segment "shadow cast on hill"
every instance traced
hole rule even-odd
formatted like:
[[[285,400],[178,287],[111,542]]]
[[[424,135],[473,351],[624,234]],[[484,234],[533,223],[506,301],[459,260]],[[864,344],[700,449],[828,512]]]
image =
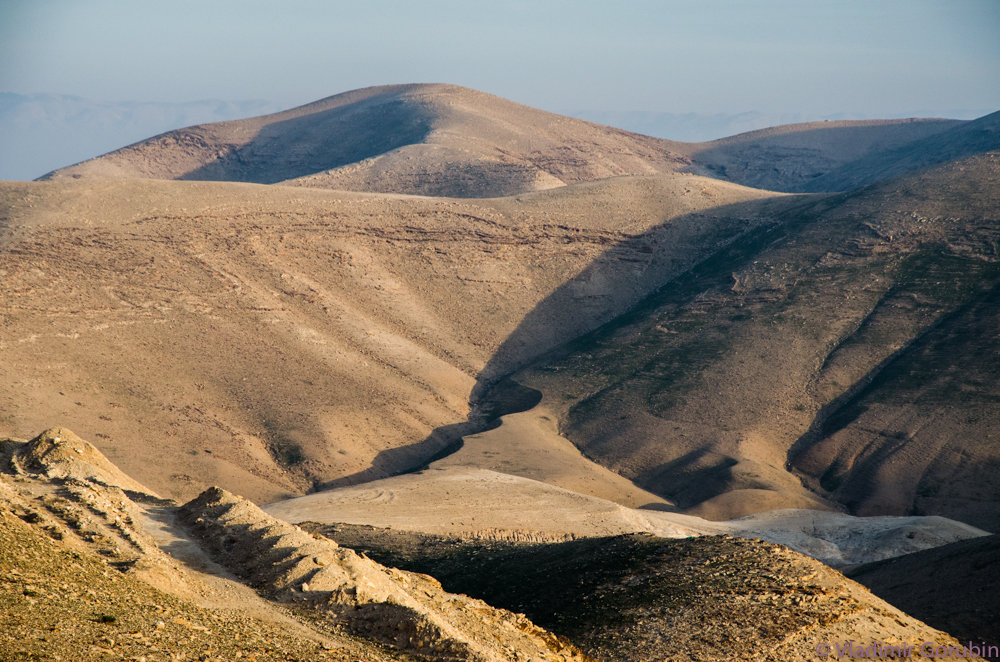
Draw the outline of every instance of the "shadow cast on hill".
[[[265,125],[248,144],[220,154],[217,159],[180,176],[181,180],[226,181],[272,184],[321,172],[374,157],[406,145],[423,142],[431,130],[433,117],[430,111],[417,103],[405,101],[389,93],[341,106]]]
[[[812,192],[816,193],[852,190],[881,178],[880,167],[893,160],[888,156],[895,153],[906,155],[905,150],[936,135],[967,124],[957,120],[911,120],[887,123],[849,123],[845,125],[836,122],[788,126],[777,130],[765,129],[722,139],[696,154],[695,160],[715,177],[745,186],[792,193]],[[860,158],[852,156],[859,152],[863,154]],[[854,146],[845,151],[843,146]]]
[[[547,355],[585,351],[589,343],[639,320],[668,299],[690,299],[717,280],[731,282],[731,274],[761,248],[783,236],[784,226],[779,220],[796,209],[822,204],[815,195],[804,198],[774,198],[737,203],[678,217],[614,245],[537,304],[502,343],[478,376],[469,398],[471,414],[466,421],[437,428],[421,442],[380,452],[367,470],[314,486],[317,491],[418,471],[461,448],[462,437],[497,427],[501,416],[531,409],[541,401],[542,393],[511,380],[510,375]],[[683,247],[673,242],[683,240]]]

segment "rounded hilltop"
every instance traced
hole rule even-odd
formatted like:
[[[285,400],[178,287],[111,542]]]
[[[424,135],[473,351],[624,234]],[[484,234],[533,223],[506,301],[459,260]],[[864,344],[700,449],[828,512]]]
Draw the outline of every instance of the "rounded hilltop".
[[[234,181],[374,192],[465,197],[493,197],[621,175],[644,175],[678,171],[688,164],[679,150],[683,145],[549,113],[468,88],[437,83],[378,86],[343,93],[278,113],[234,121],[193,126],[161,134],[93,159],[49,173],[41,179],[106,177]]]

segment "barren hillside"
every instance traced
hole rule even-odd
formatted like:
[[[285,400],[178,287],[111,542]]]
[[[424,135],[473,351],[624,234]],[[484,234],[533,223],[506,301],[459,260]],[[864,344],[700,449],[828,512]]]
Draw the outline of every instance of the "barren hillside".
[[[440,84],[373,87],[341,94],[280,113],[243,120],[196,126],[169,132],[51,174],[45,178],[88,177],[129,177],[274,183],[283,182],[330,189],[470,197],[505,195],[622,175],[646,175],[679,171],[687,162],[674,143],[537,110],[470,89]]]
[[[1000,524],[1000,494],[990,477],[1000,457],[993,402],[997,383],[990,342],[997,278],[1000,156],[990,153],[842,196],[804,201],[781,225],[761,229],[671,282],[634,309],[598,331],[569,345],[514,378],[544,393],[543,403],[560,416],[560,429],[588,456],[693,513],[724,518],[823,496],[864,514],[942,514],[994,531]]]
[[[779,127],[703,144],[673,143],[547,113],[469,89],[433,84],[360,89],[277,114],[171,131],[27,183],[0,183],[0,522],[0,656],[102,659],[116,651],[149,659],[587,660],[813,659],[845,641],[953,645],[954,640],[895,609],[818,561],[840,569],[979,537],[1000,528],[1000,377],[996,328],[1000,325],[1000,160],[996,114],[969,123],[946,120],[826,123]],[[362,553],[323,538],[346,532]],[[378,564],[362,552],[444,580]]]
[[[894,147],[886,145],[887,149],[873,151],[841,165],[807,183],[801,190],[812,191],[848,190],[916,170],[1000,149],[1000,111],[971,121],[956,123],[945,131],[941,131],[912,142]]]
[[[465,595],[446,592],[435,578],[383,565],[346,546],[272,518],[252,504],[214,487],[183,506],[158,498],[115,467],[97,449],[68,430],[57,427],[29,441],[0,440],[0,598],[4,626],[0,631],[0,660],[41,657],[101,660],[113,657],[287,660],[454,660],[492,662],[523,659],[585,662],[576,642],[599,660],[732,659],[733,650],[762,659],[810,658],[817,642],[839,642],[848,635],[898,645],[927,641],[955,646],[952,638],[892,608],[841,575],[780,546],[722,538],[669,541],[646,536],[587,540],[555,545],[497,546],[488,551],[473,541],[424,542],[417,566],[440,573],[446,582],[552,623],[553,630],[544,630],[524,616]],[[384,546],[385,536],[355,537],[352,543],[381,556],[399,557]]]
[[[861,174],[854,169],[853,163],[865,158],[878,161],[884,154],[968,123],[956,120],[930,119],[831,121],[785,125],[745,133],[704,143],[692,144],[687,149],[693,164],[691,171],[757,188],[791,192],[811,191],[816,192],[845,190],[876,181],[879,173],[872,171]],[[831,173],[854,172],[856,177],[849,183]]]
[[[55,421],[79,430],[128,471],[164,495],[190,497],[213,483],[264,502],[322,485],[376,478],[421,464],[453,440],[463,428],[434,430],[466,421],[474,384],[517,368],[528,359],[608,319],[703,256],[773,218],[786,201],[766,193],[684,174],[653,178],[622,178],[510,199],[483,201],[422,199],[243,184],[118,180],[69,180],[0,186],[0,316],[0,366],[8,378],[0,384],[0,433],[27,436]],[[575,276],[574,288],[524,327],[527,313]],[[523,332],[497,352],[520,323]]]

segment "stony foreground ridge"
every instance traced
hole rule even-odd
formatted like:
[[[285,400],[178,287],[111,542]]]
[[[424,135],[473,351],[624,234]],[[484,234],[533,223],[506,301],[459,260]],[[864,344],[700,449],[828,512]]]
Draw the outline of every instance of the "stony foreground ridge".
[[[674,541],[643,534],[582,539],[546,545],[464,541],[370,527],[308,524],[309,528],[363,551],[381,562],[435,575],[447,589],[483,598],[492,604],[525,613],[535,622],[569,637],[587,653],[600,660],[631,662],[638,660],[816,660],[816,644],[847,641],[921,644],[926,641],[952,643],[952,638],[906,615],[831,568],[779,545],[725,536],[704,536]]]
[[[0,615],[0,659],[153,660],[491,660],[651,660],[814,659],[816,642],[843,640],[955,644],[955,640],[896,610],[835,571],[779,545],[715,536],[672,541],[644,535],[584,539],[549,545],[485,543],[481,540],[419,541],[417,558],[402,552],[380,532],[370,529],[347,540],[379,559],[441,574],[449,586],[529,615],[552,628],[547,632],[523,615],[444,590],[436,578],[388,567],[331,540],[268,516],[250,502],[214,487],[180,508],[141,489],[124,491],[114,483],[131,481],[90,444],[62,427],[26,441],[0,440]],[[338,526],[323,532],[340,535]]]
[[[179,509],[171,502],[159,499],[117,469],[97,449],[65,428],[51,428],[29,442],[2,441],[0,500],[5,545],[3,569],[15,578],[3,585],[0,598],[9,635],[31,629],[31,619],[87,619],[92,611],[75,600],[103,606],[89,622],[109,626],[120,621],[138,629],[129,640],[129,651],[151,643],[150,628],[174,659],[183,659],[188,648],[163,636],[167,616],[195,611],[198,617],[175,616],[174,623],[207,635],[223,630],[240,638],[264,612],[265,620],[284,622],[290,636],[252,638],[248,644],[196,644],[228,659],[236,651],[252,652],[261,659],[343,659],[315,652],[353,650],[346,659],[396,659],[380,650],[408,652],[418,659],[464,660],[492,662],[511,660],[586,660],[571,643],[532,624],[526,617],[495,609],[478,600],[445,593],[433,578],[384,567],[326,539],[317,539],[294,526],[269,517],[249,502],[215,487]],[[289,603],[298,613],[290,619],[277,604],[258,600],[255,607],[253,594],[234,582],[207,557],[215,556],[232,572],[278,603]],[[63,581],[60,590],[50,590],[57,577],[66,579],[61,555],[88,563],[87,586]],[[58,649],[60,638],[36,640],[19,643],[20,656]],[[199,611],[206,603],[229,612],[247,612],[228,619]],[[115,636],[103,637],[93,647],[98,654],[114,650]],[[134,591],[139,597],[139,611],[128,614],[127,596]],[[85,624],[64,629],[88,636],[94,628]],[[174,521],[191,526],[195,539],[188,539]],[[187,549],[201,542],[206,552]],[[151,618],[142,628],[136,618]],[[66,604],[55,609],[52,600]]]
[[[146,497],[138,504],[119,488],[99,483],[109,463],[94,447],[63,428],[50,429],[31,442],[0,439],[0,660],[138,660],[155,661],[248,659],[305,662],[403,659],[346,637],[308,629],[278,607],[269,605],[248,589],[213,573],[212,567],[199,562],[198,554],[181,554],[183,539],[162,537],[159,519],[169,519],[175,504]],[[56,438],[67,440],[72,456],[94,460],[93,467],[81,458],[71,462],[73,477],[48,478]],[[26,457],[37,457],[39,464],[24,463]]]
[[[569,643],[533,625],[526,617],[495,609],[481,601],[445,592],[434,578],[385,567],[327,539],[316,538],[297,527],[271,517],[251,503],[219,488],[211,488],[179,509],[180,518],[218,561],[262,592],[278,600],[301,602],[342,622],[354,633],[436,659],[495,661],[528,659],[547,660],[583,660],[583,656]]]
[[[56,427],[45,431],[13,454],[9,460],[15,473],[36,473],[52,479],[87,481],[106,487],[114,487],[152,496],[156,495],[124,473],[91,444],[83,440],[68,428]]]

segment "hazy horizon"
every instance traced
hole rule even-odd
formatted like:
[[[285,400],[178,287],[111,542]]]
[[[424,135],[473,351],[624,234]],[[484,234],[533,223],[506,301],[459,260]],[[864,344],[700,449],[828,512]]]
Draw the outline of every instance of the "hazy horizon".
[[[695,3],[636,0],[620,7],[593,0],[572,2],[473,4],[442,0],[415,5],[387,0],[365,3],[300,1],[277,5],[261,2],[116,3],[111,0],[35,2],[11,0],[0,11],[0,89],[21,94],[46,93],[70,94],[107,101],[187,101],[201,99],[265,99],[284,106],[298,105],[342,91],[379,84],[407,82],[448,82],[479,89],[543,109],[575,107],[611,111],[713,112],[886,113],[941,106],[965,108],[1000,107],[1000,93],[994,78],[1000,61],[1000,4],[986,0],[888,0],[877,2],[819,0],[807,3],[779,0],[746,3],[717,0]]]
[[[289,106],[265,99],[203,99],[169,102],[144,100],[110,101],[91,99],[75,95],[43,94],[25,95],[0,90],[0,180],[32,180],[53,170],[97,156],[163,132],[191,125],[243,118],[283,110]],[[832,112],[818,116],[792,112],[763,112],[751,109],[729,113],[672,112],[652,110],[610,110],[579,108],[550,108],[545,110],[652,136],[685,142],[701,142],[772,126],[810,121],[923,118],[975,119],[996,109],[953,109],[905,111],[887,114]]]
[[[814,120],[945,116],[966,119],[1000,108],[1000,87],[994,83],[1000,64],[1000,3],[978,0],[938,3],[930,0],[842,1],[683,2],[639,0],[615,7],[596,1],[474,5],[442,0],[414,5],[386,0],[369,3],[298,1],[277,6],[257,1],[171,4],[10,0],[0,10],[0,91],[23,98],[76,96],[87,103],[75,110],[0,107],[0,178],[28,178],[185,124],[235,119],[238,109],[253,107],[258,114],[295,106],[352,89],[389,83],[446,82],[474,88],[535,107],[678,140],[702,140],[779,123]],[[213,104],[229,107],[229,113],[208,108]]]

